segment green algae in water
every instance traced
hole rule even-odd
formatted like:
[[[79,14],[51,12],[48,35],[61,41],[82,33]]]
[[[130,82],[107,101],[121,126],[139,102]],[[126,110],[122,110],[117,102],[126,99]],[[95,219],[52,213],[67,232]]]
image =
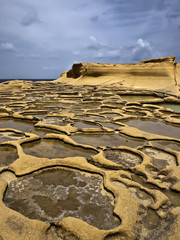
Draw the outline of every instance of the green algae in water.
[[[166,108],[169,108],[176,112],[180,112],[180,102],[179,104],[177,103],[178,104],[172,103],[174,104],[166,103],[162,103],[164,104],[159,104],[162,106]]]

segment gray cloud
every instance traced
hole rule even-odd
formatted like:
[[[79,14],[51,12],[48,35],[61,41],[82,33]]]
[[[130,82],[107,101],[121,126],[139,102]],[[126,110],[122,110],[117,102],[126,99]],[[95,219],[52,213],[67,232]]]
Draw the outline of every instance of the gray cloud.
[[[90,17],[90,20],[93,22],[97,22],[99,20],[99,16],[95,15],[95,16]]]
[[[132,51],[132,55],[131,57],[132,61],[136,61],[135,62],[143,60],[152,58],[156,58],[161,57],[160,53],[153,48],[149,42],[140,38],[140,39],[137,40],[137,42]]]
[[[50,77],[57,76],[74,62],[119,62],[123,63],[128,62],[137,62],[147,58],[172,55],[176,55],[179,62],[180,60],[180,51],[179,46],[180,30],[180,7],[179,0],[138,0],[134,1],[128,0],[102,0],[98,1],[92,0],[61,0],[63,1],[55,0],[50,1],[32,0],[29,2],[22,0],[9,0],[1,2],[0,17],[0,48],[1,52],[0,59],[0,69],[6,77],[10,73],[29,78],[38,76],[43,77]],[[57,67],[53,74],[53,65]]]
[[[161,57],[161,54],[147,41],[140,38],[132,45],[126,46],[113,46],[109,43],[110,44],[106,44],[97,40],[96,37],[91,35],[92,36],[89,36],[90,43],[81,51],[83,52],[79,52],[79,55],[87,56],[91,56],[92,62],[93,60],[102,62],[106,59],[106,62],[117,62],[121,63],[126,62],[138,62],[147,59],[152,58]]]
[[[24,16],[21,22],[21,23],[23,26],[27,26],[31,25],[35,23],[39,23],[40,21],[38,18],[38,16],[36,10],[32,7],[28,7],[30,8],[26,11]]]

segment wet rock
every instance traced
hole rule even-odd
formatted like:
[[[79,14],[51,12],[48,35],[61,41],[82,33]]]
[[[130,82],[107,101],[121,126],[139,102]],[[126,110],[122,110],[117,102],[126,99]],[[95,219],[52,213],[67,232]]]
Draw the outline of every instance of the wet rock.
[[[180,177],[180,136],[179,87],[179,63],[174,62],[174,57],[145,60],[137,64],[75,64],[70,71],[62,74],[61,78],[55,81],[38,82],[28,81],[10,81],[0,84],[1,107],[0,112],[0,161],[0,239],[55,239],[90,240],[94,239],[107,240],[163,240],[178,240],[180,233]]]

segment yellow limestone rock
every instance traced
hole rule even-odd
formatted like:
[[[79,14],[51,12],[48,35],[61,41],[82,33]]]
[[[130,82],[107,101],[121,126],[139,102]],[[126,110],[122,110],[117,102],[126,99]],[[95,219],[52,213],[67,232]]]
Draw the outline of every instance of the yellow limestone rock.
[[[171,240],[178,240],[180,235],[180,98],[179,94],[180,82],[180,64],[174,61],[175,57],[153,59],[146,60],[136,64],[109,64],[87,63],[74,64],[71,70],[63,73],[59,80],[42,82],[17,80],[0,83],[0,232],[0,240],[18,239],[47,240]]]
[[[113,64],[91,63],[78,63],[73,65],[71,70],[63,73],[60,78],[55,81],[68,84],[79,85],[102,85],[119,84],[124,87],[145,89],[156,90],[168,91],[174,93],[178,93],[178,88],[176,80],[176,74],[179,74],[179,64],[177,64],[177,72],[176,69],[176,62],[174,61],[175,57],[169,57],[153,59],[142,61],[136,64]],[[177,82],[179,79],[177,76]]]

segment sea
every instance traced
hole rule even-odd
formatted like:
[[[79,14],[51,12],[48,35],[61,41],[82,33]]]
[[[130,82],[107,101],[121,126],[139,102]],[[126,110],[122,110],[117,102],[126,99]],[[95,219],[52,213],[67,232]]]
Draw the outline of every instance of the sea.
[[[32,81],[52,81],[56,79],[16,79],[18,80]],[[0,79],[0,83],[3,82],[15,80],[15,79]]]

